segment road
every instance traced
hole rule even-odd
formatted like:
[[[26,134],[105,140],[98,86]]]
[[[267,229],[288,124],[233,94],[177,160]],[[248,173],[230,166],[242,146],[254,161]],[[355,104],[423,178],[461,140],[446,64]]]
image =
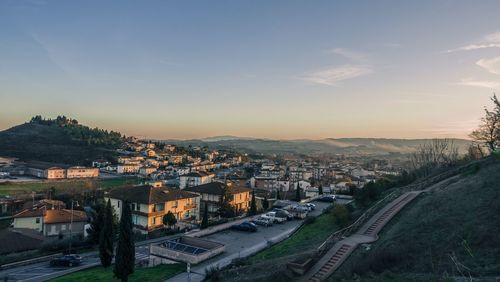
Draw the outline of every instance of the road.
[[[271,227],[259,227],[259,231],[255,233],[249,233],[226,230],[203,237],[205,239],[216,241],[225,244],[226,249],[224,253],[218,256],[191,268],[193,272],[201,274],[205,272],[206,267],[217,264],[221,266],[228,264],[235,258],[248,256],[262,249],[266,248],[269,242],[277,242],[282,240],[300,226],[301,220],[294,220],[281,224],[276,224]],[[0,281],[6,277],[8,281],[27,282],[44,281],[90,267],[99,265],[100,261],[97,252],[82,254],[84,261],[80,266],[71,268],[65,267],[51,267],[48,262],[42,262],[0,271]],[[149,244],[165,240],[179,235],[160,238],[136,243],[136,261],[145,260],[149,259]],[[323,209],[330,203],[314,202],[317,208],[309,214],[315,216],[320,215]],[[187,274],[184,273],[175,277],[174,281],[186,281]],[[348,200],[337,199],[337,204],[344,204],[350,201]],[[202,275],[192,274],[192,281],[197,281],[195,276],[202,277]]]
[[[0,281],[4,281],[5,277],[10,281],[27,282],[44,281],[83,269],[99,265],[100,263],[99,257],[97,252],[92,252],[90,253],[82,254],[84,261],[80,266],[71,268],[65,267],[51,267],[48,262],[42,262],[0,271]],[[149,259],[149,244],[154,241],[166,240],[164,238],[137,243],[136,250],[136,260],[137,262],[141,260]]]

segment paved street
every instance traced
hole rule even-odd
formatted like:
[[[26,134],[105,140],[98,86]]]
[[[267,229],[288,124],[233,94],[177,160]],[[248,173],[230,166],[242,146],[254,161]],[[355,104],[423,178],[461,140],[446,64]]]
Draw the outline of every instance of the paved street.
[[[79,270],[98,265],[101,264],[97,253],[83,255],[84,261],[81,266],[71,268],[67,267],[53,267],[49,265],[49,262],[43,262],[19,267],[0,272],[0,280],[7,276],[9,281],[29,282],[42,281],[57,277]],[[149,259],[149,245],[136,246],[136,261],[145,260]]]

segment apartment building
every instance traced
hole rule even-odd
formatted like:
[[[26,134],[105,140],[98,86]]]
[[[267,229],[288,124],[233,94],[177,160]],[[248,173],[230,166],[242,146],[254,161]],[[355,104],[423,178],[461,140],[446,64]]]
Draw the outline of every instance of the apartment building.
[[[123,206],[126,201],[130,204],[132,212],[132,219],[135,229],[145,233],[164,227],[163,222],[163,218],[168,212],[172,212],[180,225],[199,221],[200,201],[200,196],[194,193],[165,187],[148,185],[132,186],[117,188],[110,191],[105,197],[106,202],[109,199],[117,215],[120,217]]]

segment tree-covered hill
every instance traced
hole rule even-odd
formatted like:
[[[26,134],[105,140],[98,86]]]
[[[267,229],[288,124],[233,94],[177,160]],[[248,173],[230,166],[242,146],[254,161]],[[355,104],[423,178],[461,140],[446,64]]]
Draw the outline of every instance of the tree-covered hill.
[[[76,120],[68,118],[64,116],[59,116],[55,119],[45,119],[40,116],[35,116],[29,122],[16,126],[4,131],[0,132],[0,156],[15,157],[25,160],[32,160],[72,164],[88,165],[93,160],[102,158],[107,159],[113,159],[116,155],[115,151],[123,145],[124,137],[118,132],[104,130],[96,128],[92,128],[79,124]]]

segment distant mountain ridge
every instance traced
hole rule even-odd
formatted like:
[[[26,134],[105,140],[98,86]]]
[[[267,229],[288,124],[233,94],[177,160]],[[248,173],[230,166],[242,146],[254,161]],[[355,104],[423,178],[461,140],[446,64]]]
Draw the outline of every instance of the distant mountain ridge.
[[[334,154],[361,155],[381,155],[397,153],[404,154],[414,152],[421,145],[432,141],[432,139],[401,139],[379,138],[331,138],[316,140],[301,139],[293,140],[281,140],[250,138],[248,137],[242,138],[234,136],[218,136],[206,138],[187,140],[167,140],[163,141],[185,146],[189,145],[196,146],[207,146],[217,148],[228,148],[248,153],[275,154],[300,154],[311,155]],[[463,139],[450,139],[461,153],[466,151],[471,141]]]

